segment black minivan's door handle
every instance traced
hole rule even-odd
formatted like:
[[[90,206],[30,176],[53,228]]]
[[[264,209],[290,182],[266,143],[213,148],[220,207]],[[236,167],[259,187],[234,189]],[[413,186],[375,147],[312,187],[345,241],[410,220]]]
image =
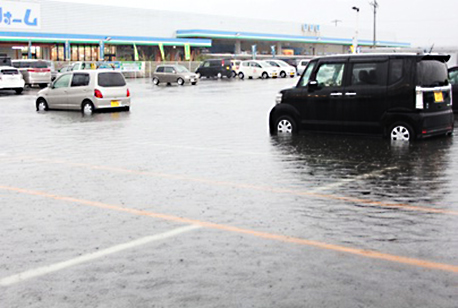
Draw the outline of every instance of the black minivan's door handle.
[[[358,94],[355,92],[346,92],[345,95],[348,96],[355,96]]]
[[[330,96],[342,96],[343,95],[342,92],[334,92],[330,93]]]

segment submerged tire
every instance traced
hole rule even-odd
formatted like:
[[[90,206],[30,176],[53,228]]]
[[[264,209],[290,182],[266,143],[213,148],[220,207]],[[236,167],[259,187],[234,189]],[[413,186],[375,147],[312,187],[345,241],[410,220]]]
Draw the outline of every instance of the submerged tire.
[[[298,129],[296,122],[292,117],[284,115],[277,118],[274,124],[273,131],[274,134],[293,134],[297,133]]]
[[[36,110],[39,111],[47,111],[49,109],[48,106],[48,105],[45,99],[43,98],[39,98],[36,103]]]
[[[409,124],[402,122],[397,122],[390,126],[389,133],[389,137],[391,141],[400,141],[409,142],[415,139],[415,135],[414,132],[412,128]]]

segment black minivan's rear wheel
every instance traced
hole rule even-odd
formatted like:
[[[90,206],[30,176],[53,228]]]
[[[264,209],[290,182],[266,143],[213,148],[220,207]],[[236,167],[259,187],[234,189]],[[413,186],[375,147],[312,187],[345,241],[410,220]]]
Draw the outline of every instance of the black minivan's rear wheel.
[[[395,141],[411,141],[415,139],[415,135],[413,130],[409,124],[402,122],[395,122],[390,128],[390,140]]]
[[[281,116],[276,119],[273,133],[276,134],[296,134],[298,129],[296,123],[290,116]]]

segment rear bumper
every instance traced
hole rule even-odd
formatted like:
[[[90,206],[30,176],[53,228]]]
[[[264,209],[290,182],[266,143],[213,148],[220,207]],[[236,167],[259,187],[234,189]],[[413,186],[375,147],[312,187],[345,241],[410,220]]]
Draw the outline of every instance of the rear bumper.
[[[131,102],[129,98],[105,98],[99,99],[97,98],[93,100],[93,101],[95,109],[115,108],[119,108],[130,107]]]
[[[433,136],[445,134],[452,133],[454,128],[454,116],[452,110],[448,110],[444,111],[431,113],[422,113],[418,114],[419,125],[417,133],[418,138],[425,138]]]

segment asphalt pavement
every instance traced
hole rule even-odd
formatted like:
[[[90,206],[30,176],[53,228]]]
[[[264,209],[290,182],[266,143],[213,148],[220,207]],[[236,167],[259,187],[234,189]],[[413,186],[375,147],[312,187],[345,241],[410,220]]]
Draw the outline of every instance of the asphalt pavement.
[[[457,307],[458,299],[458,134],[410,143],[394,143],[377,137],[310,134],[291,136],[269,136],[268,115],[278,91],[294,85],[298,78],[272,80],[203,80],[196,86],[154,86],[149,79],[128,80],[132,101],[131,112],[106,112],[85,116],[78,112],[60,111],[37,112],[33,103],[38,89],[26,89],[22,95],[0,91],[0,233],[0,307],[340,307]]]

